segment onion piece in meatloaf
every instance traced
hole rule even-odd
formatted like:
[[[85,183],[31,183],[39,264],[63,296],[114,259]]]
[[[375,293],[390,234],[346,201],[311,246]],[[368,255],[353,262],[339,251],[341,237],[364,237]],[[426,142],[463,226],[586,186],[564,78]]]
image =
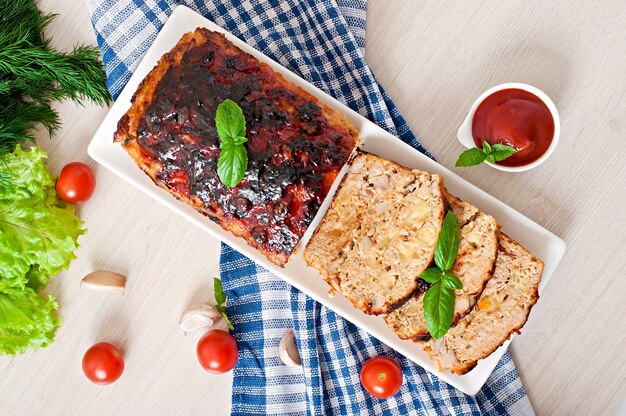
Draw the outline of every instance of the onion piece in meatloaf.
[[[460,235],[459,250],[451,271],[463,282],[463,290],[456,290],[456,298],[453,325],[470,311],[484,287],[486,282],[491,278],[495,263],[498,246],[499,224],[494,218],[480,211],[476,207],[447,193],[446,199],[455,216],[460,227]],[[385,316],[385,321],[389,327],[393,331],[402,339],[427,340],[431,337],[426,326],[423,308],[423,299],[426,288],[420,288],[408,301]]]
[[[487,283],[474,309],[463,318],[440,339],[433,339],[420,343],[441,372],[447,370],[460,375],[465,374],[475,367],[478,361],[488,356],[509,339],[512,333],[518,332],[527,321],[530,311],[538,299],[538,289],[543,269],[543,262],[535,257],[518,243],[505,234],[501,234],[495,270],[493,276]]]
[[[342,294],[358,308],[369,314],[382,314],[388,312],[390,308],[409,297],[419,287],[421,280],[419,276],[432,262],[445,211],[443,181],[440,176],[406,168],[390,161],[368,153],[359,152],[342,182],[330,208],[305,249],[304,256],[306,262],[321,273],[334,291]]]

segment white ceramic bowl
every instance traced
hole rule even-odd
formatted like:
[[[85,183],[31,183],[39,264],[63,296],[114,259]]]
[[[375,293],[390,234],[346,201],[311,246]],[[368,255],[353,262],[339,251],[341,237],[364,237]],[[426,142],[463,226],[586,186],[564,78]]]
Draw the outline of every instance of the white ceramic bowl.
[[[533,168],[544,162],[552,153],[556,147],[560,136],[560,118],[556,107],[551,99],[542,91],[537,88],[527,84],[519,83],[505,83],[493,87],[487,90],[479,96],[472,106],[465,119],[459,128],[457,135],[459,142],[467,148],[476,147],[472,135],[472,123],[476,109],[482,103],[484,99],[498,91],[508,89],[519,89],[527,91],[533,94],[545,103],[551,113],[554,123],[554,135],[550,145],[546,152],[538,159],[526,165],[514,167],[504,166],[488,162],[484,162],[492,167],[502,171],[513,172],[522,172]]]

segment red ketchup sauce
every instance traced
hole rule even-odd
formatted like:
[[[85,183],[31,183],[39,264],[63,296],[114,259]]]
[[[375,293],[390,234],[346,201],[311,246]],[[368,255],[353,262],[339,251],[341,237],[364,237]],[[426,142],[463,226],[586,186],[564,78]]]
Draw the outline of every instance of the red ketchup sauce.
[[[554,136],[555,124],[550,111],[544,102],[534,94],[520,89],[504,89],[496,92],[485,98],[477,108],[472,121],[472,131],[473,139],[477,147],[481,148],[484,140],[491,144],[500,143],[514,147],[518,151],[504,161],[495,162],[500,165],[515,167],[527,165],[539,159],[549,148]]]

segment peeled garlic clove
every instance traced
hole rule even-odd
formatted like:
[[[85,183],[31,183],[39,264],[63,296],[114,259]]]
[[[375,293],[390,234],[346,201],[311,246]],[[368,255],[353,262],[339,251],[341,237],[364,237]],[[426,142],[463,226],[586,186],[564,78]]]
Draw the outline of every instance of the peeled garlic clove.
[[[81,282],[81,286],[88,287],[88,288],[116,293],[123,294],[125,289],[126,281],[125,277],[117,273],[106,271],[95,271],[85,276]]]
[[[285,365],[291,366],[298,367],[302,365],[300,356],[297,347],[295,339],[295,335],[293,330],[289,330],[282,338],[279,344],[279,356]]]
[[[186,333],[193,332],[203,328],[212,327],[222,320],[221,314],[212,306],[207,304],[193,307],[182,314],[179,324],[181,330]]]

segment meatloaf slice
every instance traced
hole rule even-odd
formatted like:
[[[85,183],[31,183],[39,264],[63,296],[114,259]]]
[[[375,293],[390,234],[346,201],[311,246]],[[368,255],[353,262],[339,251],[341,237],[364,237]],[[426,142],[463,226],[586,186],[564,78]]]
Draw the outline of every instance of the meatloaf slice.
[[[430,356],[440,371],[448,370],[459,375],[465,374],[475,367],[478,361],[490,355],[525,324],[531,309],[538,299],[538,289],[543,269],[543,262],[535,257],[518,243],[506,235],[501,233],[496,264],[493,276],[487,283],[475,307],[468,315],[461,319],[455,327],[450,329],[444,337],[421,343],[424,349]]]
[[[480,211],[476,207],[447,193],[446,199],[460,226],[460,234],[459,250],[454,264],[451,270],[463,283],[463,289],[456,291],[456,297],[454,323],[466,315],[476,302],[488,279],[492,276],[498,245],[499,224],[494,218]],[[420,288],[408,301],[385,316],[385,322],[400,338],[405,339],[426,340],[430,338],[426,325],[423,309],[423,296],[426,291]]]
[[[304,251],[304,258],[308,264],[320,271],[333,290],[342,294],[357,307],[369,314],[380,314],[388,312],[391,307],[406,299],[419,287],[421,280],[419,276],[432,261],[444,214],[444,185],[440,176],[406,168],[395,163],[361,151],[354,160],[340,187],[330,208]]]

